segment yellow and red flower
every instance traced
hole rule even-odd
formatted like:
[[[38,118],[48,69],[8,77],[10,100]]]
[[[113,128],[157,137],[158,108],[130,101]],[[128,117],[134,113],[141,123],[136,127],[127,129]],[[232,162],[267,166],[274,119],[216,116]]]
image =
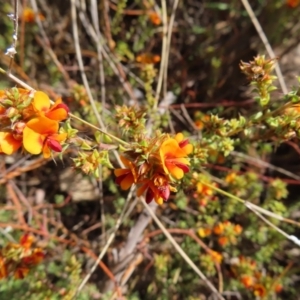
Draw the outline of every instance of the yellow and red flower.
[[[176,191],[175,187],[170,186],[169,183],[168,179],[164,176],[159,174],[155,174],[152,179],[145,179],[139,183],[141,183],[141,185],[137,191],[137,196],[140,196],[146,192],[145,199],[146,203],[149,203],[154,199],[157,204],[161,205],[163,202],[168,200],[171,191]]]
[[[267,291],[265,287],[261,284],[255,284],[253,287],[253,291],[255,296],[260,297],[264,297],[266,295]]]
[[[189,140],[183,140],[183,136],[181,134],[177,134],[175,138],[169,138],[164,141],[161,146],[159,151],[160,153],[160,157],[163,169],[166,174],[170,174],[176,179],[180,179],[189,171],[189,167],[190,163],[185,157],[192,152],[193,146],[187,142]]]
[[[119,184],[122,190],[126,190],[129,189],[132,185],[133,184],[137,182],[137,170],[134,164],[129,160],[122,156],[121,155],[121,160],[125,166],[127,168],[119,168],[114,170],[114,173],[117,178],[116,179],[116,183]]]
[[[286,2],[288,6],[292,8],[296,8],[300,3],[300,0],[287,0]]]
[[[38,154],[43,153],[44,158],[49,158],[51,154],[51,150],[57,152],[61,152],[62,148],[61,143],[66,139],[67,135],[66,133],[58,133],[59,126],[58,122],[47,118],[48,117],[41,116],[40,117],[34,118],[27,122],[23,132],[23,145],[26,151],[32,154]]]
[[[175,137],[175,140],[178,142],[179,146],[185,153],[187,155],[191,154],[193,151],[193,145],[191,144],[189,144],[189,140],[188,139],[184,139],[184,137],[182,133],[177,133]]]
[[[228,243],[229,242],[228,237],[224,236],[222,236],[218,238],[218,242],[220,246],[226,246]]]
[[[35,248],[30,255],[26,256],[22,258],[22,264],[27,266],[34,266],[38,264],[43,260],[45,256],[44,253],[41,248]]]
[[[217,224],[213,227],[213,231],[216,235],[220,235],[224,233],[225,228],[223,223],[219,223]]]
[[[279,283],[277,284],[276,285],[274,289],[276,293],[278,293],[282,292],[283,288],[283,286]]]
[[[146,53],[139,55],[136,57],[136,61],[139,63],[144,64],[154,64],[160,62],[161,59],[159,55],[155,55],[150,53]]]
[[[181,179],[184,175],[184,173],[188,172],[190,163],[186,157],[193,151],[193,146],[179,133],[173,139],[168,135],[164,135],[161,137],[156,137],[151,141],[147,141],[140,149],[136,149],[127,152],[128,158],[121,157],[122,161],[126,167],[113,170],[116,177],[116,183],[120,185],[123,190],[126,190],[134,184],[138,185],[137,195],[140,196],[144,194],[146,202],[149,203],[154,199],[159,204],[161,204],[169,199],[171,191],[177,191],[170,183],[174,184],[176,179]]]
[[[247,288],[251,288],[254,284],[255,283],[255,279],[252,276],[248,275],[242,275],[240,279],[241,283]]]
[[[24,8],[21,16],[20,17],[22,20],[23,18],[26,23],[34,23],[35,21],[35,17],[36,15],[34,11],[30,8],[26,7],[27,8]],[[37,16],[41,21],[44,21],[45,19],[44,15],[40,13],[38,13]]]
[[[150,11],[148,14],[150,20],[153,24],[157,26],[161,24],[161,19],[159,15],[154,11]]]
[[[20,241],[20,245],[24,247],[25,249],[29,249],[31,246],[34,240],[34,237],[32,235],[28,234],[25,234],[21,236]]]
[[[14,278],[17,279],[24,279],[29,272],[29,268],[27,267],[19,266],[21,267],[17,267],[14,273]]]
[[[216,263],[220,264],[222,262],[223,258],[222,254],[213,250],[210,250],[209,253],[211,257]]]
[[[8,274],[7,265],[4,258],[0,256],[0,279],[6,278]]]
[[[51,108],[51,103],[49,98],[48,95],[41,91],[36,91],[34,95],[34,100],[33,98],[32,104],[36,112],[52,120],[59,121],[60,121],[64,120],[68,118],[69,109],[67,105],[64,104],[60,98],[56,100],[56,102],[52,106]]]
[[[22,141],[15,138],[13,132],[0,132],[0,153],[3,153],[7,155],[11,155],[12,154],[20,148],[22,144]]]

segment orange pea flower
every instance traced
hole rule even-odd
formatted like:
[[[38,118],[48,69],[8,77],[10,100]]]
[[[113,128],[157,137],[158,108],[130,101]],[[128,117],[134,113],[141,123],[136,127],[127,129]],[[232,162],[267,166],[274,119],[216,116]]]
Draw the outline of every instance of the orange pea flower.
[[[66,139],[67,135],[66,133],[57,134],[59,126],[58,122],[49,119],[43,116],[39,116],[41,117],[31,119],[26,125],[23,132],[23,145],[26,151],[32,154],[40,154],[42,151],[44,158],[49,158],[51,154],[51,150],[58,152],[62,152],[62,147],[60,143]]]
[[[212,232],[210,228],[199,228],[197,232],[198,232],[198,235],[202,238],[204,238],[211,235]]]
[[[222,262],[223,258],[222,254],[218,252],[212,250],[210,251],[209,252],[210,255],[214,261],[219,264]]]
[[[225,178],[225,182],[228,183],[234,183],[235,179],[236,181],[237,173],[235,172],[234,172],[227,174],[227,176]]]
[[[34,266],[38,264],[43,260],[45,256],[43,250],[39,248],[35,248],[31,254],[22,258],[22,264],[28,266]]]
[[[31,247],[33,240],[34,242],[34,237],[32,235],[28,234],[25,234],[21,236],[20,241],[20,245],[24,247],[25,249],[29,249]]]
[[[13,127],[12,131],[8,131],[0,132],[0,153],[4,153],[5,154],[10,155],[16,151],[21,147],[22,143],[22,138],[23,130],[25,126],[25,122],[16,122]]]
[[[190,163],[185,157],[189,154],[192,149],[192,145],[188,144],[188,141],[186,140],[178,142],[182,136],[177,135],[175,139],[169,138],[163,142],[160,148],[160,156],[162,164],[163,169],[166,174],[171,174],[175,179],[180,179],[189,171],[189,167]]]
[[[172,187],[170,186],[167,178],[166,177],[159,174],[155,174],[152,179],[146,179],[139,183],[143,184],[138,188],[137,192],[137,196],[140,196],[146,192],[145,199],[146,203],[149,203],[154,199],[157,204],[161,205],[163,202],[168,200],[171,191],[177,191]]]
[[[34,100],[33,98],[32,104],[35,110],[39,113],[52,120],[59,121],[60,121],[64,120],[68,118],[69,108],[64,104],[60,98],[56,100],[55,104],[51,107],[51,103],[49,98],[48,95],[41,91],[36,91],[34,95]]]
[[[275,288],[275,292],[278,293],[279,293],[283,290],[283,286],[280,284],[276,284]]]
[[[214,226],[213,231],[216,235],[220,235],[224,233],[225,228],[223,223],[218,223],[218,224]]]
[[[28,8],[24,8],[22,14],[20,18],[23,19],[24,19],[24,21],[28,23],[32,23],[35,22],[35,15],[34,11],[30,8],[26,7]],[[38,17],[41,21],[45,20],[44,14],[43,16],[41,13],[38,13]]]
[[[150,53],[146,53],[139,55],[136,57],[136,61],[139,63],[144,64],[154,64],[160,62],[161,59],[159,55],[155,55]]]
[[[154,11],[152,11],[148,13],[149,18],[152,23],[157,26],[161,24],[161,19],[159,15]]]
[[[300,3],[300,0],[287,0],[286,2],[289,7],[293,8],[297,7]]]
[[[126,190],[130,188],[132,185],[132,184],[136,183],[137,179],[137,172],[136,168],[133,163],[129,160],[122,156],[120,156],[121,160],[125,166],[126,167],[125,169],[121,168],[116,169],[115,168],[114,173],[117,178],[116,179],[116,183],[119,184],[122,190]]]
[[[28,267],[24,267],[22,266],[20,267],[19,267],[15,270],[14,275],[15,279],[24,279],[25,277],[29,272],[29,268]]]
[[[258,297],[264,297],[266,294],[266,288],[261,284],[255,284],[253,288],[254,290],[254,295]]]
[[[234,231],[238,236],[242,231],[243,230],[242,226],[238,225],[240,224],[235,224],[237,225],[234,225]]]
[[[201,182],[198,182],[196,186],[197,190],[197,193],[202,195],[203,196],[212,196],[214,192],[212,189]],[[215,185],[215,183],[212,184]]]
[[[0,115],[1,115],[5,114],[6,110],[7,109],[1,106],[0,107]]]
[[[240,280],[243,285],[247,288],[249,288],[253,286],[255,281],[253,277],[248,275],[242,275]]]
[[[10,155],[19,149],[22,144],[22,141],[15,139],[15,138],[12,132],[0,132],[0,153],[3,153],[7,155]]]
[[[228,244],[228,238],[224,236],[218,238],[218,242],[220,246],[224,246]]]
[[[188,139],[184,139],[184,137],[182,133],[177,133],[175,137],[176,141],[178,142],[179,146],[186,154],[187,155],[191,154],[193,150],[193,145],[189,144],[189,143]]]
[[[8,274],[7,266],[5,262],[5,259],[2,257],[0,257],[0,279],[6,278]]]

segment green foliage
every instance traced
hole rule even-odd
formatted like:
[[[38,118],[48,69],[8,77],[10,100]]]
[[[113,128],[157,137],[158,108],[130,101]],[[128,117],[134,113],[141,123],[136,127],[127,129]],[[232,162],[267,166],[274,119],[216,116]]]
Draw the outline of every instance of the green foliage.
[[[183,132],[195,149],[189,157],[189,164],[183,163],[187,157],[167,157],[169,165],[184,170],[184,177],[177,180],[170,175],[170,186],[159,185],[163,192],[169,187],[167,200],[156,213],[186,253],[216,287],[224,291],[235,291],[244,299],[275,299],[283,286],[287,297],[296,298],[299,263],[295,262],[294,248],[280,232],[271,227],[249,208],[249,203],[278,217],[265,217],[288,234],[297,235],[295,219],[299,210],[299,197],[290,191],[289,183],[298,184],[294,176],[292,180],[285,178],[278,168],[272,168],[273,161],[290,169],[289,153],[279,160],[280,145],[292,147],[297,153],[300,134],[300,89],[298,85],[285,95],[278,93],[274,70],[277,59],[256,54],[265,52],[256,46],[256,37],[247,14],[240,1],[180,1],[177,10],[173,12],[173,1],[167,1],[167,28],[162,25],[163,9],[158,1],[121,1],[100,1],[97,21],[91,7],[77,7],[79,20],[72,20],[69,5],[66,12],[60,11],[61,3],[46,1],[48,7],[41,7],[47,19],[41,23],[50,41],[40,39],[41,28],[36,24],[20,24],[23,36],[13,72],[34,87],[38,86],[55,96],[62,93],[74,116],[62,125],[60,133],[66,133],[68,138],[59,157],[64,158],[64,166],[78,169],[71,175],[75,178],[79,171],[92,178],[92,191],[96,191],[92,201],[82,201],[89,192],[82,182],[71,181],[62,196],[60,164],[40,166],[45,162],[38,162],[35,168],[31,165],[33,159],[27,160],[25,167],[18,169],[19,156],[7,157],[1,164],[1,182],[8,185],[0,187],[1,246],[27,230],[35,233],[43,247],[48,251],[46,260],[22,280],[7,278],[0,282],[0,299],[66,299],[73,299],[76,289],[92,266],[82,252],[86,248],[93,253],[100,253],[125,206],[127,194],[118,184],[128,175],[138,190],[146,182],[135,182],[140,174],[152,174],[150,162],[155,160],[160,177],[165,171],[160,147],[162,140],[175,136],[173,132]],[[125,296],[129,299],[207,299],[211,293],[157,229],[153,222],[147,227],[144,238],[135,248],[134,258],[142,253],[144,262],[121,267],[130,279],[112,292],[100,294],[108,278],[97,269],[77,299],[108,299]],[[294,25],[298,20],[298,12],[280,0],[251,3],[272,45],[280,45],[285,50],[297,37]],[[143,206],[139,203],[129,209],[115,240],[103,260],[111,272],[115,271],[114,265],[119,250],[130,241],[132,229],[144,215]],[[19,118],[18,109],[29,108],[32,99],[19,99],[17,89],[7,98],[0,97],[0,106],[9,110],[0,114],[2,125],[7,117],[14,123]],[[94,99],[92,104],[86,85],[82,85],[82,70],[78,71],[70,25],[79,24],[79,37],[85,73]],[[0,47],[4,53],[12,41],[13,23],[4,16],[0,21],[4,31],[0,38]],[[176,103],[159,107],[167,91],[176,95]],[[126,168],[119,166],[116,152],[132,159]],[[79,187],[83,188],[82,197],[76,204],[71,198]],[[161,67],[163,72],[163,91],[156,91]],[[10,13],[13,8],[9,5],[3,5],[3,13]],[[101,33],[96,38],[96,44],[92,44],[98,24]],[[123,168],[117,181],[113,169]],[[168,51],[168,68],[161,60]],[[61,68],[72,78],[65,81]],[[185,145],[184,140],[178,142],[179,152]],[[14,189],[9,180],[13,180],[20,189]],[[167,38],[169,31],[173,35],[170,44]],[[239,62],[244,76],[237,71]],[[274,15],[278,26],[274,31]],[[173,15],[176,20],[169,29]],[[0,81],[1,88],[8,84]],[[38,183],[31,183],[32,176]],[[102,121],[95,115],[96,110]],[[8,258],[12,253],[4,253]]]

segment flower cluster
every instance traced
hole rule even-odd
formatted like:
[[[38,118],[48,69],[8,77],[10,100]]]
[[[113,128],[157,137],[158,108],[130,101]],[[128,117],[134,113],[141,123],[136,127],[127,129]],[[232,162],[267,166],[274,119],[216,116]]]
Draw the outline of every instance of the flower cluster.
[[[215,190],[212,188],[204,184],[203,181],[207,182],[214,186],[217,186],[217,184],[213,182],[210,181],[210,178],[202,174],[197,174],[199,173],[194,172],[192,176],[191,182],[192,186],[195,190],[193,194],[193,198],[197,200],[202,208],[206,207],[209,202],[218,200],[218,198],[215,194]]]
[[[161,59],[159,55],[157,55],[150,53],[145,53],[141,54],[136,57],[136,61],[139,63],[144,64],[154,64],[159,63]]]
[[[216,274],[215,264],[221,264],[223,260],[223,255],[219,252],[212,250],[211,250],[207,253],[201,253],[199,259],[200,257],[200,262],[201,268],[205,269],[206,274],[210,276],[212,276]]]
[[[132,138],[136,140],[139,135],[144,132],[146,120],[145,117],[146,113],[144,109],[136,109],[135,107],[119,106],[118,105],[115,107],[116,111],[115,118],[120,129],[121,128],[122,129],[124,133],[128,133],[128,135],[134,137]]]
[[[26,234],[20,238],[19,244],[14,243],[10,243],[0,250],[0,279],[5,278],[12,274],[13,274],[16,279],[23,279],[27,275],[31,268],[39,264],[44,258],[44,254],[41,248],[33,248],[31,247],[34,240],[33,236]]]
[[[17,88],[13,88],[6,91],[0,90],[0,153],[10,155],[17,151],[21,147],[28,152],[32,154],[38,154],[42,153],[45,158],[51,157],[51,150],[55,152],[61,152],[62,148],[61,144],[67,137],[67,133],[59,133],[59,122],[68,118],[68,114],[69,110],[67,106],[63,104],[61,99],[57,99],[53,106],[47,95],[41,91],[33,91]]]
[[[210,115],[205,114],[200,111],[196,111],[195,114],[195,123],[194,123],[198,130],[200,130],[204,129],[206,122],[209,122],[210,120]]]
[[[145,193],[146,202],[149,203],[154,199],[160,205],[169,198],[171,191],[176,192],[175,183],[184,177],[184,174],[188,172],[190,163],[187,157],[194,149],[187,139],[184,139],[183,134],[179,133],[174,138],[167,135],[163,135],[159,137],[143,141],[143,146],[139,145],[134,149],[125,151],[126,157],[122,155],[121,159],[125,167],[113,170],[116,177],[116,183],[120,185],[121,189],[126,190],[130,188],[134,184],[138,185],[137,194],[139,196]]]
[[[238,224],[233,224],[229,221],[224,221],[226,222],[221,222],[217,224],[213,227],[213,230],[214,234],[218,235],[218,241],[219,245],[224,246],[228,244],[228,243],[235,244],[236,244],[236,236],[240,234],[242,231],[242,227]]]
[[[286,3],[289,7],[294,8],[295,8],[300,5],[300,1],[298,0],[286,0]]]
[[[257,89],[258,95],[260,97],[256,98],[262,107],[266,106],[270,100],[270,92],[276,89],[276,87],[272,85],[273,81],[277,78],[275,77],[277,76],[271,75],[272,72],[275,67],[276,59],[267,59],[263,56],[254,57],[254,60],[248,63],[241,61],[240,66],[241,71],[246,75],[251,82],[252,86]]]
[[[39,18],[40,21],[44,21],[45,19],[44,15],[40,13],[39,13],[36,15],[34,11],[31,8],[27,7],[25,8],[24,8],[20,17],[20,19],[22,19],[27,23],[34,23],[36,17]]]
[[[229,244],[236,244],[237,240],[236,241],[236,236],[240,235],[242,231],[242,227],[238,224],[234,224],[227,220],[227,221],[217,223],[217,224],[212,227],[200,228],[198,229],[198,233],[200,237],[204,238],[209,236],[212,234],[214,234],[219,237],[217,239],[219,245],[221,246],[225,246]]]
[[[283,289],[282,285],[275,280],[270,276],[261,272],[257,271],[258,267],[255,261],[247,257],[242,256],[237,258],[233,264],[232,263],[231,269],[236,278],[242,283],[245,288],[253,292],[256,297],[260,297],[262,298],[267,296],[267,294],[271,292],[280,293]]]
[[[159,26],[161,23],[161,19],[159,15],[154,11],[149,11],[151,12],[148,12],[149,19],[153,25]]]

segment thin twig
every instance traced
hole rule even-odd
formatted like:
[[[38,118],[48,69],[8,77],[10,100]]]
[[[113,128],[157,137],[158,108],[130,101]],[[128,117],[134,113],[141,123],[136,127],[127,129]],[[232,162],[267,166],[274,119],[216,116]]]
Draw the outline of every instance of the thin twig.
[[[6,54],[10,56],[11,59],[10,60],[9,67],[7,72],[8,72],[10,75],[12,66],[14,59],[14,57],[17,52],[16,51],[18,36],[18,18],[19,14],[18,7],[18,0],[14,0],[14,13],[12,17],[14,27],[13,40],[12,46],[7,50]]]
[[[167,40],[166,53],[166,57],[164,71],[164,77],[163,75],[164,81],[164,86],[163,90],[164,94],[164,98],[167,92],[167,84],[168,66],[169,59],[171,40],[172,36],[173,28],[175,17],[175,15],[179,1],[180,0],[175,0],[173,4],[173,6],[169,23],[168,27]]]
[[[198,131],[198,129],[193,121],[189,115],[187,111],[185,106],[183,104],[180,106],[184,116],[189,125],[191,126],[194,131]]]
[[[103,38],[101,34],[100,36],[100,40],[99,40],[95,31],[93,27],[88,20],[86,16],[82,10],[80,10],[79,13],[79,17],[83,25],[90,37],[94,40],[95,44],[101,43],[102,45],[102,52],[103,56],[106,60],[111,68],[118,78],[123,87],[127,93],[131,98],[131,99],[135,99],[135,96],[132,90],[132,88],[130,84],[126,79],[124,68],[117,60],[116,58],[112,57],[110,57],[109,52],[110,51],[107,47]]]
[[[212,250],[198,237],[193,229],[192,229],[172,228],[166,230],[170,233],[189,235],[188,236],[190,237],[208,253],[208,254],[213,255],[214,251]],[[223,277],[220,265],[216,260],[213,260],[214,263],[218,274],[219,282],[219,292],[222,293],[223,291]],[[147,240],[149,238],[157,235],[163,233],[160,229],[151,232],[144,236],[143,242],[141,244]]]
[[[201,182],[202,184],[229,198],[230,198],[244,204],[247,207],[252,206],[250,207],[256,210],[263,214],[284,222],[296,225],[300,227],[300,223],[296,221],[286,218],[282,217],[282,216],[269,211],[258,206],[252,203],[242,199],[241,198],[236,196],[217,187],[209,183],[202,181]]]
[[[76,0],[71,0],[71,11],[72,23],[73,35],[77,59],[81,75],[84,86],[87,92],[88,97],[90,101],[93,111],[99,124],[101,128],[101,129],[105,130],[105,126],[100,115],[96,106],[95,101],[91,92],[91,90],[85,73],[84,68],[79,40],[79,35],[77,21],[77,17]]]
[[[296,236],[287,234],[287,233],[278,227],[267,219],[261,214],[250,206],[248,201],[248,203],[246,203],[246,206],[253,212],[262,220],[271,227],[279,233],[296,244],[296,245],[300,247],[300,241]]]
[[[32,219],[33,211],[32,213],[32,208],[30,204],[26,198],[23,194],[22,192],[15,183],[14,181],[10,180],[9,183],[12,187],[17,195],[24,205],[26,206],[28,215],[27,216],[27,223],[30,224]],[[21,213],[26,213],[24,212],[23,212]]]
[[[162,32],[163,36],[162,45],[161,58],[161,62],[158,79],[155,96],[154,110],[158,107],[159,98],[162,87],[163,79],[164,79],[165,67],[167,66],[166,62],[167,56],[167,45],[168,39],[167,35],[168,31],[167,10],[166,0],[161,0],[162,20],[163,28]],[[163,95],[164,99],[165,95]]]
[[[141,199],[141,201],[147,211],[161,230],[177,251],[188,264],[195,272],[205,283],[207,286],[211,291],[213,293],[220,299],[224,300],[224,299],[217,289],[215,287],[202,272],[194,263],[190,258],[179,245],[165,227],[160,221],[157,217],[153,211],[144,200],[145,199]]]
[[[95,270],[97,266],[102,259],[106,253],[109,247],[113,241],[115,237],[116,233],[120,226],[123,220],[126,213],[126,211],[132,197],[133,193],[135,189],[132,187],[127,197],[125,204],[119,217],[117,221],[113,231],[110,235],[107,242],[100,253],[96,261],[90,270],[78,287],[74,296],[73,298],[74,300],[83,288]]]
[[[36,22],[39,28],[39,30],[43,39],[43,42],[40,41],[40,45],[46,50],[51,58],[58,69],[62,74],[65,80],[68,85],[70,84],[70,79],[69,75],[65,70],[61,63],[59,61],[56,55],[53,50],[52,51],[51,45],[40,18],[39,19],[39,14],[37,5],[36,0],[30,0],[33,8],[35,19]],[[37,36],[37,40],[39,41],[39,39]]]
[[[26,25],[24,16],[21,20],[21,25],[20,42],[20,67],[23,68],[24,66],[24,58],[25,46],[24,48],[25,40],[25,29]],[[26,8],[27,4],[27,0],[22,0],[22,4],[23,10]]]
[[[30,90],[34,90],[34,89],[12,74],[5,71],[4,69],[0,68],[0,73],[2,73],[9,77],[11,79],[18,84],[26,89]]]
[[[294,179],[299,180],[300,180],[300,176],[297,175],[289,171],[279,167],[273,165],[258,158],[252,157],[246,154],[235,151],[232,151],[230,154],[234,156],[238,156],[238,157],[246,159],[246,160],[257,164],[268,168],[278,172]]]
[[[96,42],[97,53],[99,64],[99,70],[100,86],[101,94],[102,114],[102,119],[104,116],[104,109],[106,102],[105,78],[103,62],[102,45],[100,42],[99,42],[97,44]],[[98,185],[100,197],[100,212],[102,233],[105,234],[105,214],[104,203],[103,186],[102,173],[103,169],[101,165],[99,167],[99,171],[100,177],[99,175]],[[95,29],[99,41],[101,40],[101,37],[99,25],[99,20],[97,2],[96,0],[91,0],[91,3],[90,8],[93,25]]]
[[[101,102],[103,109],[105,106],[105,99],[106,95],[105,84],[105,79],[103,63],[102,45],[100,41],[101,41],[101,35],[99,25],[99,18],[98,14],[97,1],[95,0],[91,0],[91,13],[93,24],[94,27],[98,38],[98,43],[96,43],[98,57],[99,63],[99,70],[100,82],[101,98]]]

